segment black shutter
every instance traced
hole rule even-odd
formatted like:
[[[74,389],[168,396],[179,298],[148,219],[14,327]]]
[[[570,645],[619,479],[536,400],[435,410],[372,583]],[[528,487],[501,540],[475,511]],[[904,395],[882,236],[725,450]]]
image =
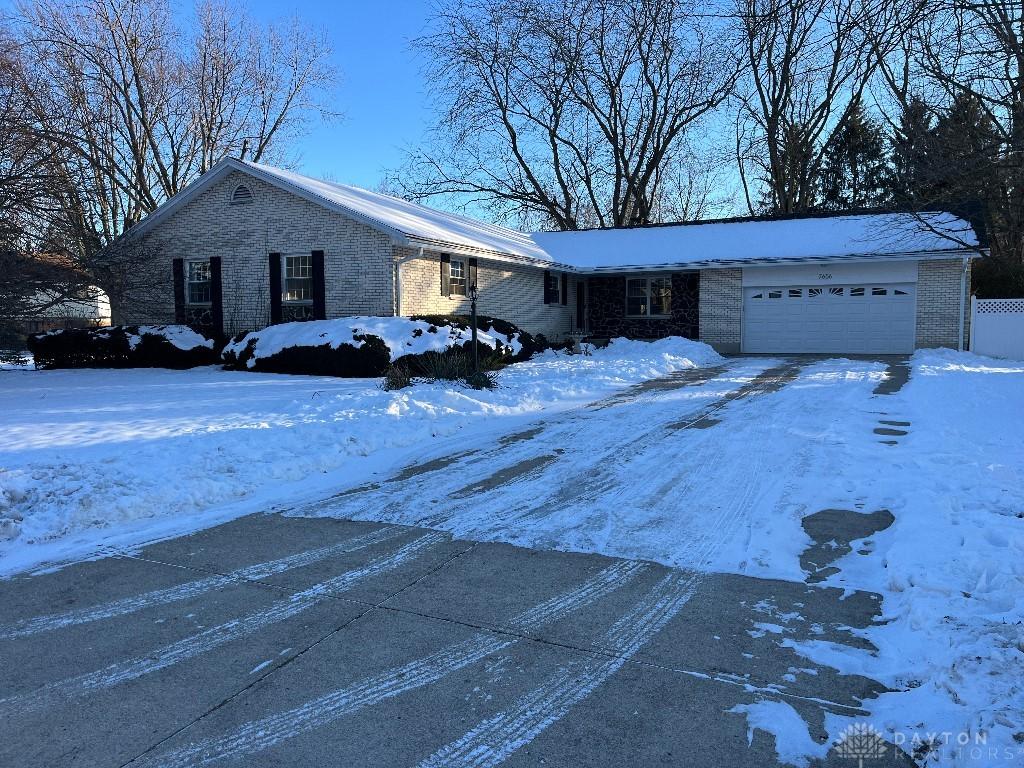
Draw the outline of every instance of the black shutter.
[[[174,258],[172,262],[174,309],[175,324],[183,324],[186,322],[185,299],[185,285],[184,262],[182,258]]]
[[[468,259],[467,292],[468,295],[475,286],[479,291],[479,286],[477,285],[478,275],[478,262],[476,258]]]
[[[545,270],[543,276],[544,303],[547,304],[551,303],[551,293],[549,288],[551,271]]]
[[[451,297],[450,278],[450,255],[446,254],[441,254],[440,259],[440,285],[441,295],[447,297]]]
[[[312,261],[313,319],[318,320],[326,319],[325,274],[324,251],[320,250],[311,251]]]
[[[211,320],[213,333],[218,337],[223,337],[224,333],[223,310],[222,265],[222,257],[210,257],[211,298]]]
[[[276,324],[281,322],[282,316],[282,278],[281,257],[281,253],[269,253],[269,260],[270,320],[271,324]]]
[[[568,278],[567,273],[562,272],[561,277],[561,305],[567,305],[568,297]]]

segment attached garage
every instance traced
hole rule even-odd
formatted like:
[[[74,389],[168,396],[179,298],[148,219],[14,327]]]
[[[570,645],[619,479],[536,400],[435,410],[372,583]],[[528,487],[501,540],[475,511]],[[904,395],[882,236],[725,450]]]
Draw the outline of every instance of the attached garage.
[[[969,297],[971,261],[984,253],[969,223],[945,212],[919,214],[891,213],[732,220],[571,232],[534,233],[534,241],[558,261],[570,264],[588,277],[579,315],[586,317],[582,328],[598,339],[620,334],[651,339],[664,334],[694,335],[725,353],[908,354],[920,347],[961,347],[967,334],[965,310]],[[632,295],[647,296],[657,282],[662,312],[631,310]]]
[[[743,274],[742,351],[754,353],[812,353],[899,354],[913,352],[915,342],[917,262],[868,263],[746,268]]]

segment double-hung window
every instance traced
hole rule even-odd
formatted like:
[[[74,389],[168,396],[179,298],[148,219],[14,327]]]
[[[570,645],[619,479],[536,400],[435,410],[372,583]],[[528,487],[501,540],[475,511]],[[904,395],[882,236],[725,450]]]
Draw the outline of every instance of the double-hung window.
[[[556,304],[561,303],[562,299],[561,294],[561,277],[558,273],[546,272],[545,295],[545,302],[549,304]]]
[[[311,254],[299,254],[297,255],[285,255],[283,261],[283,302],[301,304],[311,303],[313,295],[312,290],[312,259]]]
[[[464,260],[452,258],[449,264],[449,285],[450,293],[454,295],[467,295],[467,275],[466,264]]]
[[[650,277],[628,278],[626,286],[626,315],[630,317],[666,317],[671,315],[671,277]]]
[[[187,261],[186,282],[186,297],[188,305],[201,306],[211,304],[211,280],[210,261]]]

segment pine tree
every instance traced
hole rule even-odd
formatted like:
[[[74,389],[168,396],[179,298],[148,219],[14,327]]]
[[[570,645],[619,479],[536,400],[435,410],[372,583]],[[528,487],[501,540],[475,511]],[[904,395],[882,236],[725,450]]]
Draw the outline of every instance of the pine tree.
[[[884,133],[878,122],[870,118],[860,104],[854,106],[846,121],[837,128],[829,140],[821,176],[821,207],[831,210],[846,210],[879,207],[889,203],[891,198],[887,183],[890,174]]]

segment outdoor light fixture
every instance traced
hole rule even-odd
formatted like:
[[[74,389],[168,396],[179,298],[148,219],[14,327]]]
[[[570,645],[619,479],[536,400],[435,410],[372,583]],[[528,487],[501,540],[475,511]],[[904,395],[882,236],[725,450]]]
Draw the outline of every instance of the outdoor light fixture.
[[[479,358],[477,336],[477,309],[478,289],[475,279],[468,289],[471,301],[471,336],[473,351],[474,377],[478,376],[480,371],[479,366]]]

